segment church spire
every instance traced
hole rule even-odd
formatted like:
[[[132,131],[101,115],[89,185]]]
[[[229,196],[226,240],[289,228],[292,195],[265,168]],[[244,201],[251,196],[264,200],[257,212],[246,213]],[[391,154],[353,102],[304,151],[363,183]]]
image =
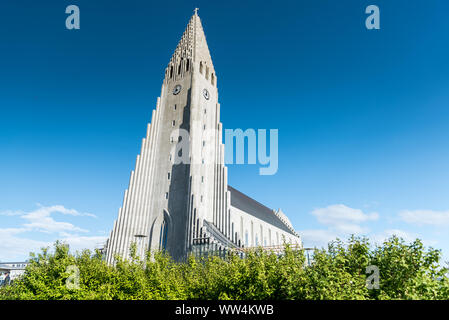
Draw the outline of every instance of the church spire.
[[[198,14],[198,8],[195,8],[194,13],[190,19],[184,32],[171,58],[166,70],[166,81],[172,79],[176,80],[183,77],[186,73],[190,72],[193,68],[207,68],[210,73],[215,73],[212,61],[206,39],[200,18]]]

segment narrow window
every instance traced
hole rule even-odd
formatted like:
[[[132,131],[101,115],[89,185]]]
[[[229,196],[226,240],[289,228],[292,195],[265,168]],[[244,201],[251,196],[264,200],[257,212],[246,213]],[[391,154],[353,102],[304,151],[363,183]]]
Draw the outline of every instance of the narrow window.
[[[176,126],[175,125],[175,120],[173,120],[172,123],[172,127]]]
[[[206,130],[206,125],[204,123],[203,128],[203,130]]]
[[[194,209],[193,220],[193,236],[195,239],[196,235],[196,227],[195,223],[196,219],[196,208]]]
[[[204,63],[200,62],[200,73],[203,74],[203,64]]]
[[[165,195],[165,199],[168,199],[168,192],[166,192]]]
[[[208,81],[209,77],[209,67],[206,67],[206,78]]]
[[[166,175],[168,176],[168,180],[170,180],[170,172]]]
[[[252,220],[251,222],[251,243],[253,247],[254,245],[254,225]]]
[[[200,202],[203,202],[203,195],[201,195],[200,200]]]
[[[204,183],[204,176],[202,176],[201,179],[201,183]]]
[[[202,144],[203,148],[205,145],[205,141],[203,139]]]
[[[215,77],[213,72],[211,75],[211,84],[214,85],[215,85]]]
[[[242,238],[243,241],[243,234],[244,236],[243,229],[243,217],[240,217],[240,234]]]
[[[160,239],[159,244],[160,250],[164,250],[166,249],[167,239],[167,223],[164,218],[164,220],[161,226],[160,235]]]
[[[187,58],[186,67],[186,71],[189,71],[190,64],[190,60],[188,59]]]
[[[173,66],[171,66],[170,69],[170,78],[172,78],[173,74]]]
[[[174,110],[177,110],[177,105],[175,103],[174,108]]]
[[[182,60],[180,64],[179,63],[178,71],[178,75],[181,74]]]

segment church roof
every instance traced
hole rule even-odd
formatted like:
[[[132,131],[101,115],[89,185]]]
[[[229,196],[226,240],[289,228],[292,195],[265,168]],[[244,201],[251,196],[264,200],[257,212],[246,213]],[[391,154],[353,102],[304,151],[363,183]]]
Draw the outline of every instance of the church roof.
[[[286,224],[275,214],[275,211],[269,208],[262,204],[239,191],[228,185],[228,189],[231,193],[231,205],[245,212],[278,228],[284,231],[296,236],[294,232],[288,228]]]

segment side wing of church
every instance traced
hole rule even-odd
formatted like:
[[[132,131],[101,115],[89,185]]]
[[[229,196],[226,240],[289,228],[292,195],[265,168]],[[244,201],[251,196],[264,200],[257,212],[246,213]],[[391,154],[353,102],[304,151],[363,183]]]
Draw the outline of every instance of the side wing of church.
[[[285,242],[301,245],[301,239],[280,209],[276,211],[268,208],[228,185],[227,168],[224,164],[224,146],[222,142],[222,125],[220,121],[220,105],[218,101],[217,79],[200,19],[195,11],[166,69],[161,91],[145,137],[142,141],[141,153],[137,156],[135,170],[131,172],[129,187],[125,192],[123,202],[106,245],[106,258],[108,263],[114,263],[114,255],[118,254],[125,258],[129,256],[131,244],[136,243],[137,253],[142,257],[147,250],[165,250],[176,260],[183,260],[190,253],[205,250],[223,250],[261,246],[272,246],[281,245]]]

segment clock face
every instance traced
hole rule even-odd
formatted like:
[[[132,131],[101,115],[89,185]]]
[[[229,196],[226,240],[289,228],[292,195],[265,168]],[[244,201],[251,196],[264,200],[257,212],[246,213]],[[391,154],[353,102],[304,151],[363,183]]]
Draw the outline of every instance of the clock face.
[[[209,94],[208,90],[207,89],[203,89],[203,95],[206,100],[209,100],[210,95]]]
[[[181,88],[181,84],[180,86],[179,84],[175,86],[173,90],[173,95],[177,95],[181,90],[182,86]]]

